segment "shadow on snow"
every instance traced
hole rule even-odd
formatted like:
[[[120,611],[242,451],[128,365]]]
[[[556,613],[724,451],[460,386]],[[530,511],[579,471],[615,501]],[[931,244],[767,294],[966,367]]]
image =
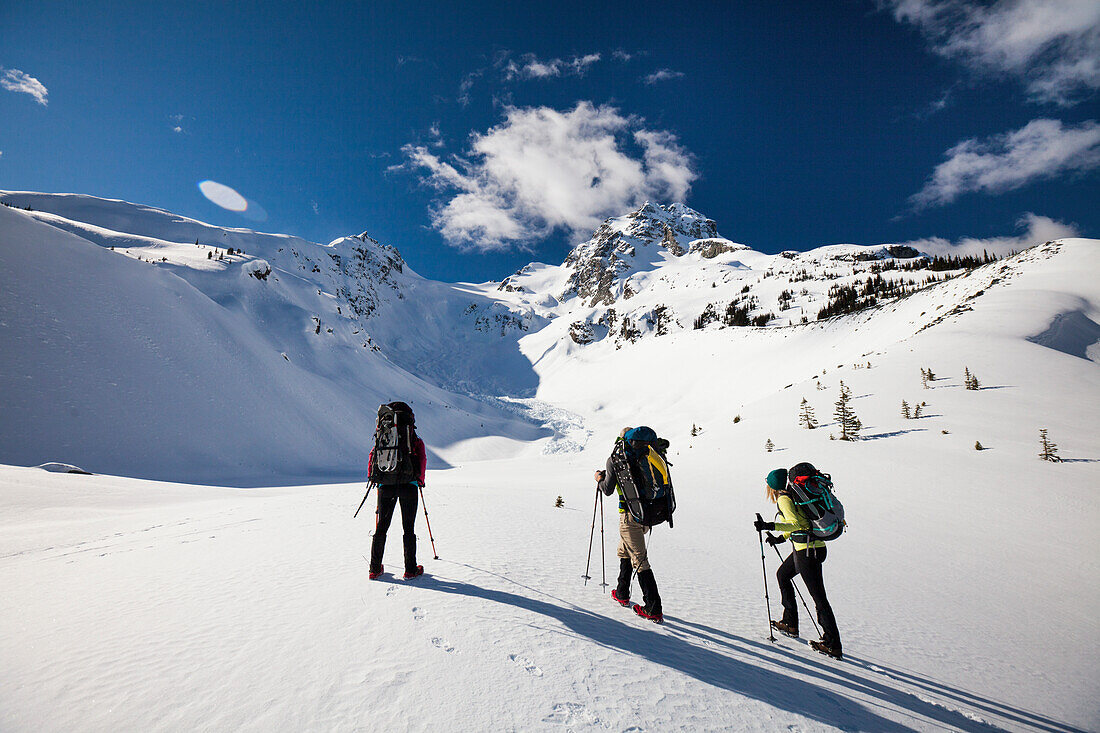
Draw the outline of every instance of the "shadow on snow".
[[[666,615],[666,633],[651,631],[592,612],[492,572],[463,563],[453,564],[484,572],[549,599],[543,600],[502,590],[489,589],[452,579],[425,576],[417,583],[425,589],[486,600],[518,608],[556,620],[572,632],[610,650],[638,656],[712,685],[806,718],[845,729],[887,731],[910,730],[910,726],[885,718],[872,708],[885,707],[964,731],[990,731],[997,727],[853,672],[852,667],[887,676],[1012,721],[1051,733],[1078,733],[1078,728],[909,673],[849,657],[847,662],[820,661],[778,645],[771,645]],[[715,646],[789,670],[789,674],[709,648]],[[850,694],[839,693],[794,675],[808,676],[846,689]]]

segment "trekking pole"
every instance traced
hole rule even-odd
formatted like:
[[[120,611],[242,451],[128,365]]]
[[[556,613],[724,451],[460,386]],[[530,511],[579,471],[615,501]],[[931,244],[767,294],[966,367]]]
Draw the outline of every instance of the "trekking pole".
[[[425,518],[433,551],[434,559],[438,561],[439,557],[435,547],[429,520],[428,519],[428,513],[424,499],[423,488],[421,485],[418,490],[420,490],[421,502],[424,509]]]
[[[586,562],[586,568],[585,573],[581,576],[585,581],[584,585],[586,586],[589,579],[591,579],[589,573],[592,546],[593,542],[594,534],[595,516],[600,493],[598,487],[594,501],[594,505],[592,521],[590,532],[590,541],[588,551],[588,559]]]
[[[819,636],[821,636],[821,631],[814,619],[814,615],[811,613],[797,584],[794,584],[795,589],[809,618],[814,625]],[[778,557],[783,561],[782,555],[776,546],[772,545]]]
[[[374,485],[373,483],[368,483],[367,491],[364,496],[358,508],[353,516],[353,519],[357,517],[358,514],[368,497],[370,492]]]
[[[758,530],[758,537],[760,544],[762,570],[768,619],[768,630],[769,628],[768,640],[774,643],[776,640],[772,632],[772,620],[770,612],[770,600],[768,590],[765,560],[765,555],[763,545],[763,535],[762,530]],[[757,520],[762,523],[763,520],[759,513],[757,513]]]
[[[603,581],[600,585],[605,588],[605,593],[608,585],[606,582],[606,548],[604,526],[605,525],[603,507],[603,494],[601,491],[599,494],[600,513],[601,525],[601,554],[602,576]]]

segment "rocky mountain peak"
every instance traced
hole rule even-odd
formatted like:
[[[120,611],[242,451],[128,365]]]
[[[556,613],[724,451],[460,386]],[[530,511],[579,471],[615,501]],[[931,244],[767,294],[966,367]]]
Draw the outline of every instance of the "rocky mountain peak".
[[[658,205],[647,201],[636,210],[625,215],[607,219],[597,228],[590,239],[576,246],[565,258],[564,264],[573,269],[561,298],[576,295],[591,305],[602,304],[610,305],[615,302],[615,285],[620,276],[635,267],[640,250],[659,247],[674,257],[680,257],[687,253],[700,251],[697,240],[721,240],[715,222],[683,204]],[[709,247],[707,253],[714,251],[715,247]]]

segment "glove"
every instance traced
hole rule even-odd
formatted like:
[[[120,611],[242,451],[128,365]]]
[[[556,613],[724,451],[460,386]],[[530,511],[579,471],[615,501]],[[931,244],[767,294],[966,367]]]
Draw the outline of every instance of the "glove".
[[[754,528],[758,531],[771,530],[775,529],[775,522],[766,522],[761,519],[758,514],[758,516],[754,523]]]
[[[775,535],[768,534],[765,541],[769,545],[774,547],[779,545],[785,542],[786,538],[782,535],[775,536]]]

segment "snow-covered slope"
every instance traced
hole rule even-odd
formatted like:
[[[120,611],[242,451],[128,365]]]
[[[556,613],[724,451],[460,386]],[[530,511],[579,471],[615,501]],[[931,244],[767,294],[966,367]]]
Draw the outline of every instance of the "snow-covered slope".
[[[534,263],[500,283],[446,284],[419,278],[395,251],[361,234],[321,246],[290,237],[220,229],[148,208],[84,197],[13,193],[0,198],[32,212],[0,207],[0,463],[64,462],[94,471],[195,481],[284,484],[329,473],[359,474],[377,402],[399,397],[412,403],[434,460],[425,491],[441,560],[431,561],[423,523],[417,528],[428,575],[414,583],[366,581],[369,514],[351,522],[362,484],[238,490],[0,466],[0,627],[0,730],[230,729],[1011,730],[1058,732],[1099,729],[1100,562],[1080,530],[1100,522],[1100,370],[1100,242],[1062,239],[976,269],[931,272],[908,250],[842,245],[770,256],[723,238],[713,222],[683,206],[649,206],[608,222],[558,266]],[[847,509],[849,532],[830,546],[824,573],[848,659],[836,664],[787,639],[769,645],[754,513],[771,513],[761,488],[767,471],[803,460],[831,473]],[[606,505],[604,553],[596,530],[592,583],[581,582],[593,512],[592,478],[622,426],[648,423],[669,439],[679,505],[675,529],[657,528],[649,548],[668,617],[661,628],[639,621],[600,592],[600,555],[614,574],[615,504]],[[818,322],[833,288],[880,276],[915,285],[904,297],[875,285],[876,306]],[[851,389],[863,440],[841,442],[832,414],[841,381]],[[1040,428],[1058,445],[1061,463],[1038,461]],[[804,398],[821,425],[809,431],[797,419]],[[398,531],[391,530],[387,568],[400,565]],[[903,418],[901,400],[923,412]],[[779,560],[768,550],[768,577]]]
[[[214,247],[161,240],[128,247],[103,228],[91,240],[86,226],[69,223],[59,229],[55,217],[24,212],[0,206],[0,311],[3,424],[0,428],[0,462],[34,464],[60,457],[93,471],[178,480],[258,483],[360,475],[373,430],[373,413],[379,403],[403,395],[441,428],[432,438],[433,464],[441,466],[458,456],[475,456],[486,447],[461,448],[472,439],[499,435],[491,450],[513,452],[541,435],[538,427],[490,404],[444,390],[395,365],[379,353],[354,317],[344,317],[352,307],[366,311],[416,278],[403,272],[399,254],[363,238],[297,251],[298,244],[282,240],[266,243],[261,236],[247,246],[268,256],[213,254]],[[322,274],[318,263],[338,261],[346,270],[333,265]]]

